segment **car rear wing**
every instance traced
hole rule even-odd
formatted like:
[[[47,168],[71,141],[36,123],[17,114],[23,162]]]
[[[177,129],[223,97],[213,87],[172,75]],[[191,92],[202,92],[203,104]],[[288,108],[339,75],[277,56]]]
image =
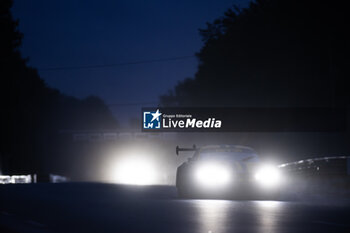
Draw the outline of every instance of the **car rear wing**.
[[[179,155],[179,152],[182,151],[196,151],[200,149],[195,146],[197,145],[193,145],[193,147],[191,148],[181,148],[178,146],[176,146],[176,154]]]

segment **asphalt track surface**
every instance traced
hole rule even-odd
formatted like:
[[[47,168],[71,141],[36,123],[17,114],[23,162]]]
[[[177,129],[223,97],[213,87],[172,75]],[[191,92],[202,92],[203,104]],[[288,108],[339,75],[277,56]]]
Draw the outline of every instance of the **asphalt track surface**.
[[[182,200],[177,197],[175,188],[171,186],[127,186],[98,183],[64,183],[60,184],[36,184],[0,185],[0,232],[16,233],[23,232],[70,232],[74,233],[85,232],[101,233],[105,232],[122,233],[153,232],[169,233],[212,233],[235,232],[268,232],[272,233],[297,232],[350,232],[350,204],[332,201],[300,202],[302,201],[263,201],[241,200]]]

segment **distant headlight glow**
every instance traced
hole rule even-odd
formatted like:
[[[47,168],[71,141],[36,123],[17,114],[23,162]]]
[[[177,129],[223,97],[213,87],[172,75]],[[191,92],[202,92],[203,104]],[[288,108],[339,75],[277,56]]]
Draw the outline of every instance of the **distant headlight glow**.
[[[274,186],[281,182],[281,175],[278,169],[278,168],[268,165],[260,168],[255,174],[255,179],[260,183],[265,186]]]
[[[201,185],[206,186],[212,187],[215,186],[222,186],[226,184],[230,181],[231,177],[230,171],[225,167],[223,166],[224,165],[207,163],[208,164],[201,164],[197,169],[195,175],[196,179]]]
[[[134,158],[136,159],[129,158],[131,159],[125,159],[119,162],[116,168],[115,169],[115,178],[116,182],[124,184],[143,185],[148,185],[153,184],[156,182],[157,178],[156,169],[153,164],[145,159],[139,158]]]

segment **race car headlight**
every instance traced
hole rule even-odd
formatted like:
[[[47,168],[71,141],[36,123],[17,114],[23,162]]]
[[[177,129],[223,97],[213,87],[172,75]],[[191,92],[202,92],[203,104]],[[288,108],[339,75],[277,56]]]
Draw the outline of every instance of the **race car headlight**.
[[[265,167],[261,167],[255,174],[255,179],[260,183],[265,186],[274,186],[281,182],[281,175],[278,169],[279,168],[277,168],[273,166],[263,166]]]
[[[130,158],[119,161],[118,165],[115,170],[115,179],[117,183],[125,184],[138,185],[150,185],[155,183],[157,179],[156,168],[152,162],[145,159],[139,158]]]
[[[195,177],[198,182],[202,185],[211,187],[216,186],[221,186],[226,184],[230,181],[231,177],[230,171],[224,166],[219,164],[215,164],[210,163],[206,164],[201,164],[196,170]]]

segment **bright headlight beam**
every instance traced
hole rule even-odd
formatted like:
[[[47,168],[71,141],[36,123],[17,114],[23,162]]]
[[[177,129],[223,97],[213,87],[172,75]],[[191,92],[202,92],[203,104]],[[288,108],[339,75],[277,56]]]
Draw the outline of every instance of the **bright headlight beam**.
[[[273,166],[267,165],[263,167],[262,167],[257,171],[255,175],[255,179],[260,183],[266,186],[273,186],[280,182],[281,175],[278,169],[279,168],[277,168]]]
[[[197,169],[195,175],[196,179],[201,185],[206,186],[211,186],[209,187],[216,186],[221,186],[227,184],[230,180],[230,173],[228,169],[221,165],[217,164],[201,164]]]
[[[157,178],[156,173],[155,167],[152,163],[151,161],[147,161],[146,159],[136,158],[131,158],[129,159],[125,159],[119,162],[116,168],[116,172],[115,177],[116,182],[124,184],[141,185],[150,185],[155,183]]]

